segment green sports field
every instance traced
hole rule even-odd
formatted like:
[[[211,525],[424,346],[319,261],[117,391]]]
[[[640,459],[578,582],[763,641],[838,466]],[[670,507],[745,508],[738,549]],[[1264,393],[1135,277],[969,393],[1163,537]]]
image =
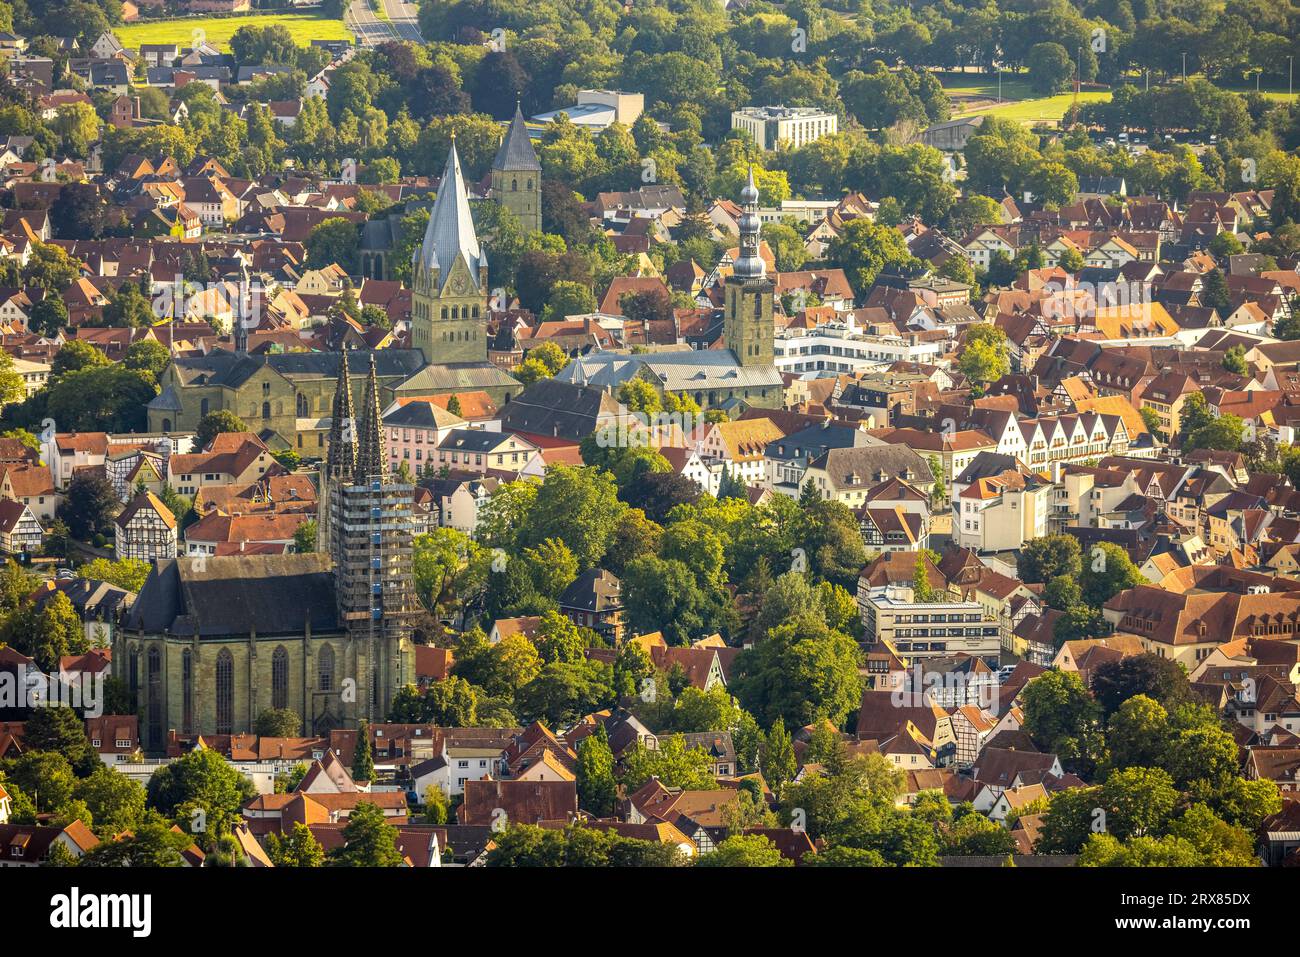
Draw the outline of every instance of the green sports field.
[[[952,113],[954,117],[983,114],[993,115],[1025,123],[1056,122],[1061,120],[1074,101],[1074,93],[1068,92],[1048,97],[1036,96],[1024,75],[1004,73],[1001,86],[1002,102],[998,103],[999,89],[997,76],[980,73],[938,72],[937,76],[952,101]],[[1110,95],[1109,90],[1083,90],[1078,97],[1081,103],[1107,101]],[[1275,100],[1286,100],[1286,91],[1265,89],[1260,91],[1265,97]],[[1234,92],[1242,94],[1254,91],[1253,85],[1248,87],[1226,87]],[[1141,80],[1133,76],[1129,81],[1140,86]]]
[[[1047,97],[1021,100],[981,106],[957,113],[957,115],[971,115],[986,114],[1027,123],[1061,121],[1074,102],[1073,92]],[[1079,103],[1106,101],[1111,97],[1109,91],[1084,91],[1079,94]]]
[[[220,49],[228,49],[229,38],[242,26],[264,27],[277,24],[287,27],[299,45],[308,46],[313,39],[328,40],[352,40],[353,34],[341,20],[304,13],[279,13],[275,14],[253,14],[229,17],[192,17],[135,23],[113,28],[114,32],[124,47],[137,48],[142,44],[169,43],[175,42],[187,47],[191,44],[194,30],[202,29],[209,44]]]
[[[1075,100],[1072,92],[1046,97],[1035,96],[1026,77],[1012,74],[1003,74],[1001,86],[1002,103],[997,102],[999,92],[998,77],[994,75],[970,73],[939,73],[938,78],[952,100],[954,117],[984,114],[993,115],[1026,123],[1059,122]],[[1105,90],[1088,90],[1080,93],[1079,102],[1105,101],[1111,94]]]

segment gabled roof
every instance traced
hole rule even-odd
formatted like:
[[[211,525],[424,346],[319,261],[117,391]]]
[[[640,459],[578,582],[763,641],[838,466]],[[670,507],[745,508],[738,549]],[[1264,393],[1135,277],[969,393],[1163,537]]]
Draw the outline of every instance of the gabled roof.
[[[151,491],[145,490],[133,498],[115,519],[115,525],[120,529],[125,529],[133,517],[143,509],[152,510],[170,528],[175,528],[176,524],[175,517],[169,508]]]

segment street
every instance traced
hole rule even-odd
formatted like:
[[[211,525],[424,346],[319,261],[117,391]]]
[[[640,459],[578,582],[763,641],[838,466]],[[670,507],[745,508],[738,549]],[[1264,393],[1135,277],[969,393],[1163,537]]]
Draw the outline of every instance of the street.
[[[378,17],[370,5],[369,0],[353,0],[348,9],[346,21],[356,34],[362,46],[373,46],[392,40],[405,40],[419,43],[423,41],[417,22],[417,9],[415,5],[396,0],[381,0],[384,11],[389,19],[385,20]]]

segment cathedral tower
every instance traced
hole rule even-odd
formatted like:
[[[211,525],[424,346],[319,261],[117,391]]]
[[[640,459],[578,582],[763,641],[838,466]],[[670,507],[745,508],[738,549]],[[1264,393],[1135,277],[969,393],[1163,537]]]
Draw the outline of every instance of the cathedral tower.
[[[316,551],[334,554],[330,528],[331,509],[330,505],[332,488],[344,480],[350,480],[356,465],[355,434],[355,417],[348,363],[348,354],[345,348],[339,354],[339,373],[332,409],[331,426],[325,460],[321,463],[318,484],[317,535]]]
[[[357,685],[351,702],[344,698],[344,719],[385,720],[395,693],[414,679],[411,623],[417,609],[412,577],[412,545],[416,527],[412,510],[414,487],[393,482],[388,474],[377,376],[373,352],[359,415],[353,421],[345,352],[335,403],[336,414],[323,479],[322,497],[328,496],[328,546],[333,562],[338,619],[349,635],[347,660]]]
[[[766,266],[759,253],[760,221],[758,215],[759,192],[755,184],[751,165],[747,183],[741,194],[743,213],[739,220],[740,244],[732,274],[726,278],[724,290],[724,341],[742,367],[773,366],[775,329],[773,316],[775,283],[766,276]]]
[[[412,260],[413,289],[412,346],[421,350],[427,363],[487,362],[486,316],[488,293],[488,262],[476,235],[454,138],[424,237]]]
[[[492,165],[490,177],[492,197],[518,219],[525,233],[541,231],[541,167],[535,152],[519,104]]]

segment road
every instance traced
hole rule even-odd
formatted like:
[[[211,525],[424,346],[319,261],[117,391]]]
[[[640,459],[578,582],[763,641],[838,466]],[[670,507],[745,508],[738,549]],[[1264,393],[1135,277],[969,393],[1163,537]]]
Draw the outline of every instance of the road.
[[[362,46],[374,46],[393,40],[405,40],[419,43],[424,42],[418,27],[416,6],[399,0],[381,0],[387,20],[379,18],[370,6],[370,0],[353,0],[348,9],[345,21],[356,34]]]
[[[418,8],[416,4],[404,2],[404,0],[382,0],[383,6],[397,32],[400,39],[421,43],[423,39],[418,24]]]

